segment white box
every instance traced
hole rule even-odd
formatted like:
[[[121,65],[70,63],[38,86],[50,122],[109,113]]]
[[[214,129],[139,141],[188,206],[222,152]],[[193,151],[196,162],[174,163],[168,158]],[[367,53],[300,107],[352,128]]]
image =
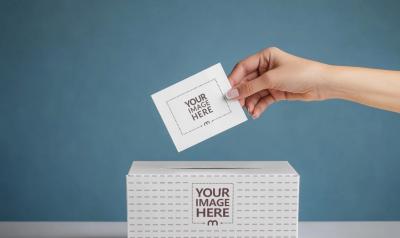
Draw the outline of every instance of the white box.
[[[196,161],[190,162],[168,161],[134,161],[127,177],[127,181],[128,237],[132,238],[169,237],[205,238],[209,237],[290,238],[296,238],[298,233],[299,175],[286,161]]]

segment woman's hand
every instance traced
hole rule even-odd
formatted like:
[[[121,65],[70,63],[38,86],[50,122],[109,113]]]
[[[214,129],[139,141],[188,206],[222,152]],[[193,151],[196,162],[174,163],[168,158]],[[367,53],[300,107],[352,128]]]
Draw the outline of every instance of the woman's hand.
[[[230,82],[233,88],[227,92],[226,97],[229,99],[238,99],[243,107],[245,106],[253,118],[257,118],[273,103],[282,100],[300,100],[304,101],[321,100],[336,98],[344,99],[353,101],[367,105],[389,110],[400,112],[400,73],[397,71],[379,70],[362,68],[333,66],[301,58],[287,53],[274,47],[265,49],[243,60],[236,65],[229,77]]]
[[[236,65],[229,77],[230,82],[233,87],[226,95],[228,99],[239,99],[242,105],[245,105],[247,109],[253,118],[258,118],[263,111],[273,103],[282,100],[321,100],[327,97],[323,86],[322,71],[327,67],[324,64],[291,55],[277,48],[267,48],[247,58]]]

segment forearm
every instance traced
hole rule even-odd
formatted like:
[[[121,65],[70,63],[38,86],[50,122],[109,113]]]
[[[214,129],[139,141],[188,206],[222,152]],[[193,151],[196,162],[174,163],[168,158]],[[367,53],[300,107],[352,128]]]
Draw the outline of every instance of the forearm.
[[[335,98],[348,100],[374,107],[396,112],[400,112],[400,71],[395,71],[364,68],[340,66],[328,66],[323,76],[323,80],[327,83],[325,85],[328,91],[327,96],[329,98]]]

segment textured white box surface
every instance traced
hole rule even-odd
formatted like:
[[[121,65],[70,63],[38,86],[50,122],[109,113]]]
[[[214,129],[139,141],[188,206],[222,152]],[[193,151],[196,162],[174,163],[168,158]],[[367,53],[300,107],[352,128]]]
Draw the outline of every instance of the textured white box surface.
[[[151,162],[135,161],[130,169],[127,180],[128,237],[134,238],[157,237],[186,237],[190,238],[211,237],[224,237],[291,238],[296,238],[298,233],[299,176],[289,163],[284,161],[201,161],[189,162],[167,161],[162,162],[158,161]]]

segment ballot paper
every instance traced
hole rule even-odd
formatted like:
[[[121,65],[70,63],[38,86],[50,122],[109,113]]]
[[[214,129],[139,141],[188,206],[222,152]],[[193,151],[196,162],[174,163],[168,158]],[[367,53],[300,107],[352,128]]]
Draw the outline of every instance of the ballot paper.
[[[188,148],[215,135],[235,126],[247,120],[247,118],[240,104],[237,100],[227,100],[224,95],[231,87],[231,86],[220,63],[219,63],[152,95],[153,100],[170,135],[178,151],[179,152]]]

